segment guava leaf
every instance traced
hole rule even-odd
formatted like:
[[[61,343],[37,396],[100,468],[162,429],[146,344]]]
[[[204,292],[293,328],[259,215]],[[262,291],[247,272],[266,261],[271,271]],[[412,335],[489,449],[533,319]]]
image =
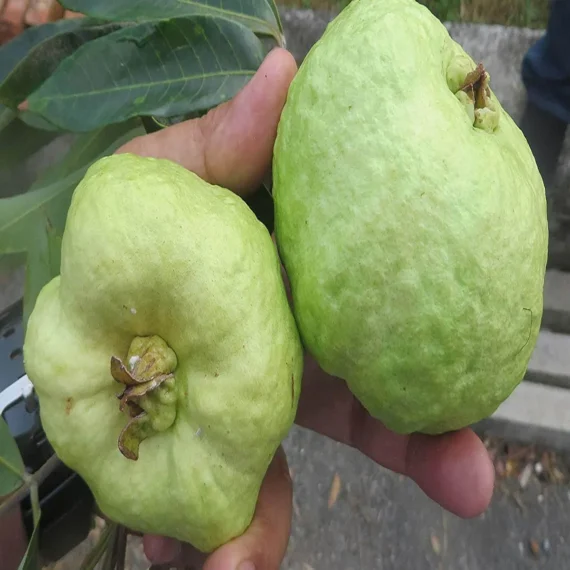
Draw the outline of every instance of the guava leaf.
[[[20,267],[25,263],[25,253],[21,253],[15,254],[0,255],[0,271],[6,272],[8,273],[18,269]]]
[[[119,22],[128,21],[143,22],[189,16],[215,16],[238,22],[248,27],[254,32],[274,36],[281,44],[282,36],[282,27],[277,8],[272,0],[132,0],[128,2],[117,2],[117,0],[101,0],[97,2],[90,0],[64,0],[59,2],[68,9],[83,13],[93,17]]]
[[[1,104],[0,105],[0,130],[5,128],[17,117],[17,113],[11,109]]]
[[[19,164],[34,154],[57,137],[60,133],[54,131],[40,130],[33,128],[17,118],[7,125],[4,129],[0,130],[0,148],[2,151],[0,154],[0,170],[12,170],[20,165]],[[9,188],[0,187],[0,197],[5,197],[16,193]]]
[[[26,277],[24,299],[24,324],[33,308],[37,295],[41,289],[48,281],[59,273],[60,245],[71,197],[76,186],[92,163],[103,156],[111,154],[120,146],[135,136],[145,134],[138,119],[113,125],[79,136],[64,159],[59,163],[46,171],[40,179],[24,194],[0,200],[0,255],[26,255]]]
[[[27,125],[31,127],[39,130],[56,131],[61,133],[62,129],[54,125],[41,116],[28,110],[23,110],[18,113],[18,118]]]
[[[104,22],[89,18],[73,18],[31,27],[0,48],[0,102],[14,108],[47,79],[62,61],[84,43],[121,28],[121,24]]]
[[[32,535],[27,547],[26,552],[17,570],[40,570],[39,557],[39,533],[40,519],[38,519],[34,527]]]
[[[54,73],[28,100],[29,109],[61,128],[76,132],[88,131],[103,125],[123,121],[133,116],[152,115],[159,117],[184,114],[213,107],[233,97],[251,78],[263,60],[263,49],[259,38],[250,30],[240,24],[219,18],[197,16],[143,24],[123,29],[85,44],[63,62]]]
[[[0,497],[5,497],[22,485],[22,476],[25,470],[24,464],[17,445],[9,430],[8,426],[3,418],[0,416]]]
[[[37,224],[31,228],[37,236],[35,241],[31,235],[27,252],[27,264],[24,287],[24,307],[23,320],[26,324],[33,308],[31,300],[35,300],[46,283],[59,274],[60,268],[62,230],[51,225],[49,217],[44,220],[38,220]],[[45,222],[43,228],[41,222]]]
[[[113,541],[116,534],[118,525],[113,522],[106,522],[105,526],[102,531],[98,540],[92,548],[86,555],[81,564],[80,570],[94,570],[97,565],[101,560],[109,548],[113,546]]]

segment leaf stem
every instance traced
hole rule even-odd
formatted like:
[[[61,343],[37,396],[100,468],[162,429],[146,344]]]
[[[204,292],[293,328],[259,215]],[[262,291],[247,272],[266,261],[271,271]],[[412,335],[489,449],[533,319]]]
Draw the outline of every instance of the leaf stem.
[[[38,525],[40,516],[40,505],[39,496],[38,485],[34,480],[30,487],[30,493],[33,519],[34,527]]]
[[[0,506],[0,518],[6,512],[12,509],[12,507],[20,502],[28,493],[33,484],[37,485],[38,488],[44,480],[53,472],[60,463],[59,459],[54,453],[38,471],[30,475],[24,474],[24,485],[21,487],[4,502]]]
[[[4,458],[5,457],[0,456],[0,465],[2,465],[18,477],[23,481],[24,479],[23,474],[12,464]]]
[[[93,548],[89,552],[83,561],[81,566],[81,570],[94,570],[103,555],[106,551],[110,540],[115,531],[116,523],[109,523],[104,529],[99,540]]]

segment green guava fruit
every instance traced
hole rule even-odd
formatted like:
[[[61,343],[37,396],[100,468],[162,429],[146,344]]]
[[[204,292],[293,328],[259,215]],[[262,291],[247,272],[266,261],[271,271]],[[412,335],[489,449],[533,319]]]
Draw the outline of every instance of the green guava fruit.
[[[325,371],[343,379],[368,412],[395,432],[439,433],[459,429],[491,415],[523,378],[540,329],[548,240],[545,189],[526,139],[491,91],[489,74],[472,60],[428,9],[413,0],[353,0],[330,25],[306,57],[291,85],[279,126],[274,152],[275,233],[281,258],[289,277],[296,320],[304,345]]]
[[[294,421],[300,390],[303,350],[283,285],[280,262],[270,234],[241,199],[228,190],[209,184],[174,162],[121,154],[101,159],[91,166],[73,194],[62,242],[61,273],[42,289],[29,320],[24,345],[25,369],[38,394],[43,429],[60,459],[86,480],[102,513],[133,530],[175,537],[207,552],[241,534],[251,522],[261,483],[273,455]]]

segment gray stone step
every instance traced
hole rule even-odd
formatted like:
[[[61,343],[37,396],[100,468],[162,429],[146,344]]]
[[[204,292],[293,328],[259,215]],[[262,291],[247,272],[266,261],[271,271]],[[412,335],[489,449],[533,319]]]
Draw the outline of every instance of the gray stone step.
[[[508,441],[516,441],[524,443],[542,445],[570,454],[570,390],[556,386],[537,384],[533,382],[525,381],[519,385],[511,395],[499,408],[494,415],[474,426],[476,431],[490,435],[501,437]]]
[[[557,270],[550,270],[546,273],[544,296],[544,311],[542,323],[543,328],[556,332],[570,334],[570,272],[564,272]]]
[[[555,386],[562,388],[570,389],[570,335],[566,334],[554,333],[544,329],[540,332],[535,349],[531,358],[525,379],[530,382]]]

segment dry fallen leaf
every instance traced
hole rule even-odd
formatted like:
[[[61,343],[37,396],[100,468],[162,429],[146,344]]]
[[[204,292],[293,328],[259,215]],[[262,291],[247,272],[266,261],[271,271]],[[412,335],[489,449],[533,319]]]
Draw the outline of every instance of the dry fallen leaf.
[[[533,468],[533,467],[529,462],[520,473],[518,478],[519,480],[519,484],[522,489],[526,488],[530,480],[532,474]]]
[[[435,534],[431,534],[431,545],[434,552],[438,555],[440,554],[441,550],[441,544],[439,538]]]
[[[505,473],[506,477],[511,477],[515,474],[516,470],[516,462],[511,459],[507,459],[505,466]]]
[[[337,500],[341,487],[341,480],[339,475],[335,472],[330,490],[328,504],[329,509],[333,507]]]
[[[561,470],[556,467],[555,466],[552,470],[552,480],[557,483],[561,483],[564,482],[565,477]]]
[[[503,460],[499,459],[497,459],[495,464],[496,474],[498,478],[504,478],[506,473],[506,470],[505,465]]]
[[[297,502],[294,497],[293,500],[293,509],[296,516],[298,517],[302,516],[301,515],[300,509]]]

